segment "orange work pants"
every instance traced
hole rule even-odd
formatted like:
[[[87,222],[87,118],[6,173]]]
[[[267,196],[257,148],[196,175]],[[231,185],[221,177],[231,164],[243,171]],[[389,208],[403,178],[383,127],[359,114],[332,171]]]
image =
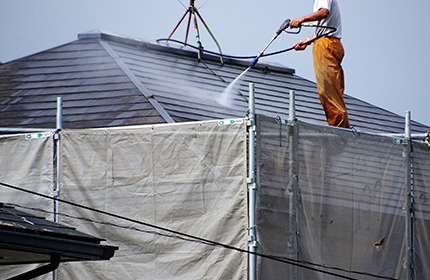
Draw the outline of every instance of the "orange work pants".
[[[350,128],[347,112],[347,109],[343,99],[344,87],[344,73],[341,65],[344,55],[344,49],[339,39],[328,37],[323,37],[316,40],[313,47],[313,59],[317,86],[321,103],[324,109],[328,124],[331,126]]]

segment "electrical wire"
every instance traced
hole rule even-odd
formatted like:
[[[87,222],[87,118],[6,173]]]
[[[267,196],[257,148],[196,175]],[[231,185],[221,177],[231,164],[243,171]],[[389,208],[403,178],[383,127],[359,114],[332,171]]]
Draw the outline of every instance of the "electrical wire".
[[[45,214],[56,215],[64,217],[75,220],[83,221],[91,223],[123,229],[128,230],[155,235],[170,238],[181,240],[189,242],[202,243],[196,240],[184,238],[184,237],[165,234],[155,231],[148,230],[144,230],[136,227],[119,225],[115,223],[109,222],[105,222],[94,220],[89,218],[73,216],[73,215],[62,213],[54,213],[53,211],[49,211],[37,208],[29,207],[11,203],[7,203],[6,205],[16,208],[20,208],[25,210],[29,210],[35,212],[39,212]]]
[[[269,255],[255,252],[251,252],[247,250],[204,238],[181,232],[152,224],[127,217],[105,211],[90,207],[62,199],[57,199],[50,196],[2,182],[0,182],[2,186],[31,194],[37,196],[56,201],[70,205],[79,208],[87,210],[122,220],[152,228],[178,236],[181,240],[201,243],[207,245],[224,248],[242,253],[251,254],[264,258],[296,266],[302,268],[344,279],[355,280],[359,280],[359,279],[324,270],[322,269],[328,269],[335,270],[346,273],[372,277],[380,279],[395,280],[399,280],[394,278],[376,275],[364,272],[352,271],[334,267],[329,267],[305,261],[300,261],[285,257]],[[173,237],[165,234],[156,233],[156,234],[168,237]],[[150,231],[145,231],[138,229],[138,231],[149,233],[155,233]],[[111,225],[111,223],[104,223],[107,225]],[[86,219],[90,221],[94,221],[90,219]]]
[[[185,10],[189,9],[179,0],[178,1],[184,8]]]
[[[114,227],[122,229],[136,231],[141,233],[145,233],[170,238],[181,240],[189,242],[199,243],[201,244],[202,242],[196,240],[183,237],[164,234],[156,231],[144,230],[139,228],[128,226],[123,226],[110,222],[102,222],[87,218],[75,216],[63,213],[56,213],[57,215],[68,218],[83,221],[99,224],[101,225]],[[305,261],[298,261],[301,263],[323,268],[324,269],[329,269],[336,270],[347,273],[363,274],[366,276],[370,276],[377,277],[377,276],[365,273],[351,271],[335,267],[330,267],[309,262]],[[8,203],[7,205],[17,208],[21,208],[26,210],[30,210],[36,212],[40,212],[46,214],[54,214],[54,212],[41,209],[37,208],[23,206],[18,204]],[[285,260],[294,262],[298,262],[296,260],[284,257],[269,255],[264,255],[274,259]],[[204,243],[202,244],[214,246],[214,243]],[[383,279],[392,279],[385,277],[380,277]]]
[[[198,8],[199,10],[203,8],[210,0],[208,0],[204,3]]]

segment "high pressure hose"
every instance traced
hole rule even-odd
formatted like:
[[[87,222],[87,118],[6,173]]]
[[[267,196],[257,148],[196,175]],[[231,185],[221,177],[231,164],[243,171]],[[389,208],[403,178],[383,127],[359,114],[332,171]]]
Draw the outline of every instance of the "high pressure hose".
[[[327,32],[319,36],[317,36],[313,39],[303,44],[308,44],[322,37],[324,37],[336,32],[337,28],[318,25],[310,24],[301,24],[297,31],[290,31],[286,30],[290,27],[290,19],[286,19],[281,25],[275,34],[269,42],[257,56],[236,56],[223,54],[212,51],[206,50],[181,41],[168,38],[157,39],[157,44],[163,41],[167,42],[171,41],[197,50],[200,52],[204,52],[210,54],[227,58],[236,59],[252,59],[252,60],[248,68],[254,67],[257,63],[259,58],[264,57],[272,56],[278,54],[290,51],[294,49],[294,47],[292,47],[274,52],[266,54],[264,53],[274,40],[283,32],[290,34],[300,34],[302,27],[316,27],[328,29]]]

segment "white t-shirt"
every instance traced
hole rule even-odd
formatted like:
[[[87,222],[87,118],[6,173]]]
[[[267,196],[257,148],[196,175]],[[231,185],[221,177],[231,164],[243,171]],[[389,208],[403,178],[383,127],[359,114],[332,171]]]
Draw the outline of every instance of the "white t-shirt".
[[[341,39],[342,35],[341,18],[340,10],[338,5],[337,0],[314,0],[314,12],[318,11],[319,9],[324,8],[329,11],[329,15],[324,19],[317,22],[315,24],[329,27],[333,27],[337,29],[336,32],[330,34],[329,37],[335,37]],[[318,37],[330,31],[330,29],[319,28],[315,28],[315,33]]]

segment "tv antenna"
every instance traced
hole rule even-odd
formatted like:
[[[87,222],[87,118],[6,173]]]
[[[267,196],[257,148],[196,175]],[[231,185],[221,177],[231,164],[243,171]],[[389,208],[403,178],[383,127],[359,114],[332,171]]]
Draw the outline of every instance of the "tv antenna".
[[[193,20],[194,26],[196,33],[196,37],[199,51],[198,54],[199,61],[203,52],[203,48],[202,44],[200,40],[200,34],[197,21],[197,18],[199,18],[210,35],[215,43],[219,51],[221,63],[224,63],[221,48],[215,37],[202,17],[195,6],[195,0],[190,0],[190,5],[172,32],[168,37],[167,41],[169,41],[178,28],[187,16],[188,14],[188,23],[186,31],[185,40],[184,45],[186,45],[188,40],[189,32],[191,24],[191,20]]]

